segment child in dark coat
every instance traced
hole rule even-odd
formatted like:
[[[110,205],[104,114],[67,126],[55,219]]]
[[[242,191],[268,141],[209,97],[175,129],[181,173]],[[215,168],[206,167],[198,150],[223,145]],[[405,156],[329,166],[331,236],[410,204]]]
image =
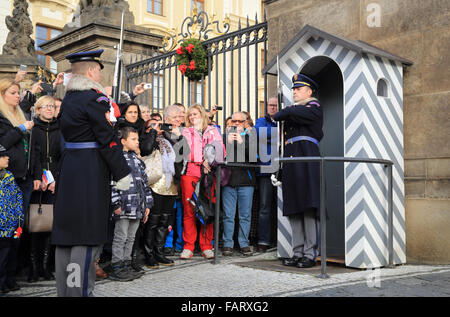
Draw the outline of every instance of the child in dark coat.
[[[145,171],[145,165],[136,153],[139,149],[139,136],[137,131],[131,127],[126,127],[120,130],[121,140],[123,148],[123,154],[131,170],[132,180],[129,190],[123,191],[119,190],[113,186],[112,193],[112,204],[115,220],[115,225],[112,249],[112,258],[111,262],[113,271],[109,276],[111,280],[126,281],[139,277],[143,274],[131,270],[131,255],[137,229],[138,229],[140,220],[145,223],[147,220],[150,209],[153,205],[153,199]]]

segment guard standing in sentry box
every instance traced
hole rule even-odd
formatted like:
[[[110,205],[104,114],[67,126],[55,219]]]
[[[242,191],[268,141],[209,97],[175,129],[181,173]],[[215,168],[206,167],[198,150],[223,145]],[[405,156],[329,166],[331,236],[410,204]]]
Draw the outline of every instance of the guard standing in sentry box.
[[[283,259],[283,265],[290,266],[296,266],[300,268],[306,268],[314,266],[318,254],[319,236],[320,184],[320,168],[319,163],[313,162],[284,163],[282,173],[283,211],[283,215],[288,217],[292,230],[292,236],[293,258]],[[318,89],[318,84],[310,78],[302,74],[295,74],[292,79],[293,98],[294,104],[283,109],[274,115],[274,121],[284,121],[284,157],[293,157],[320,156],[318,144],[322,138],[323,112],[318,100],[312,96]]]
[[[100,81],[103,67],[100,58],[103,50],[70,54],[66,57],[72,64],[72,76],[67,85],[67,91],[62,103],[58,118],[62,135],[65,142],[65,148],[61,158],[59,180],[57,184],[52,235],[52,242],[56,247],[55,259],[57,290],[58,296],[92,296],[96,277],[94,261],[97,257],[101,247],[107,240],[108,218],[110,214],[111,174],[118,190],[127,190],[130,185],[130,170],[119,146],[119,142],[109,121],[110,102]]]

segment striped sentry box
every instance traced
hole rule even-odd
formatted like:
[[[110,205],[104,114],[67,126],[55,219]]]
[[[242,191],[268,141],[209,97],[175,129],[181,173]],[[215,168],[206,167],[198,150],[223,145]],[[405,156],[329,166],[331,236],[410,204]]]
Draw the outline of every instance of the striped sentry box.
[[[405,211],[403,125],[403,67],[413,63],[360,41],[353,41],[332,35],[308,25],[279,53],[280,76],[283,86],[284,101],[286,105],[292,104],[291,77],[300,71],[314,57],[325,56],[335,61],[342,73],[344,91],[343,112],[344,148],[343,152],[345,157],[387,159],[393,161],[394,264],[406,263]],[[370,268],[388,265],[388,227],[387,174],[384,166],[368,164],[344,163],[345,262],[346,266],[358,268]],[[292,233],[287,218],[282,216],[282,189],[278,186],[278,256],[283,257],[292,257],[291,237]],[[379,80],[387,82],[388,98],[383,98],[376,94]],[[262,71],[271,74],[276,74],[276,57]]]

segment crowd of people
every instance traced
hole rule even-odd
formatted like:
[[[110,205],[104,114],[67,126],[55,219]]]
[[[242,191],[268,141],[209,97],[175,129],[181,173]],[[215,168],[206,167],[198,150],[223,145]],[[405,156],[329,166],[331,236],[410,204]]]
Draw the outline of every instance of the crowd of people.
[[[111,110],[105,114],[114,134],[114,140],[104,138],[105,144],[119,148],[128,168],[114,177],[110,187],[93,198],[89,188],[102,187],[88,170],[75,170],[70,172],[87,174],[86,186],[70,185],[70,174],[61,175],[61,160],[84,160],[74,154],[77,143],[61,134],[61,127],[73,124],[73,135],[86,135],[89,128],[97,136],[106,135],[104,131],[91,125],[76,125],[60,114],[82,110],[68,106],[76,90],[69,80],[66,97],[62,100],[54,97],[54,91],[44,91],[39,81],[23,93],[17,80],[0,79],[0,193],[1,197],[0,248],[0,292],[5,293],[20,289],[16,277],[23,268],[28,268],[27,282],[32,283],[42,278],[46,280],[58,279],[58,265],[66,255],[67,250],[58,246],[84,244],[69,241],[64,234],[77,224],[86,226],[86,236],[96,224],[101,231],[105,225],[78,214],[75,224],[55,213],[53,230],[48,232],[29,232],[26,219],[31,204],[51,204],[57,209],[70,208],[84,200],[92,206],[101,206],[96,201],[108,194],[109,217],[105,215],[109,235],[106,243],[102,242],[99,250],[88,250],[95,259],[96,278],[108,278],[118,281],[129,281],[143,276],[142,264],[151,269],[175,264],[170,257],[176,255],[185,260],[192,258],[197,249],[206,260],[214,257],[213,248],[221,246],[223,256],[231,256],[236,248],[246,257],[253,254],[250,238],[251,226],[259,234],[254,246],[262,253],[272,244],[271,220],[273,191],[267,174],[260,173],[259,168],[227,167],[222,182],[222,219],[220,241],[214,241],[213,223],[201,222],[191,201],[198,183],[213,173],[216,165],[225,162],[238,162],[257,163],[251,156],[257,151],[252,149],[260,128],[277,127],[273,117],[277,109],[276,98],[270,98],[267,115],[254,123],[248,112],[237,112],[227,119],[223,130],[213,121],[217,110],[215,106],[209,111],[199,104],[195,104],[187,109],[180,103],[165,106],[163,113],[151,113],[149,106],[136,103],[136,97],[145,92],[143,83],[136,86],[126,102],[116,104],[108,94],[108,89],[95,88],[95,102],[106,102]],[[261,192],[256,219],[252,213],[255,190],[258,186]],[[76,70],[80,63],[73,63],[71,82],[75,81],[81,70]],[[110,258],[111,265],[108,272],[99,265],[104,258]],[[59,74],[52,88],[63,84],[63,74]],[[90,156],[92,169],[101,169]],[[118,186],[127,178],[123,175],[129,175],[126,186]],[[88,144],[86,148],[98,148],[98,144]],[[238,153],[244,153],[244,160],[238,160]],[[91,120],[101,122],[102,114]],[[60,290],[68,287],[57,285]],[[271,147],[269,137],[266,146]],[[144,262],[139,260],[142,253]],[[25,235],[20,235],[22,227]],[[235,248],[235,240],[240,247]]]
[[[306,268],[314,266],[318,255],[319,219],[319,168],[317,163],[303,163],[287,164],[277,182],[270,177],[278,169],[273,159],[282,139],[285,157],[320,156],[318,144],[322,138],[323,112],[315,96],[319,85],[305,74],[295,74],[292,79],[294,104],[279,110],[277,97],[268,98],[267,115],[254,121],[248,112],[238,111],[225,120],[223,130],[214,120],[218,107],[207,110],[200,104],[194,104],[187,109],[181,104],[166,105],[162,113],[151,113],[150,107],[136,103],[136,97],[145,92],[145,83],[137,84],[131,93],[121,93],[120,102],[111,98],[112,87],[101,86],[101,71],[104,67],[100,58],[103,50],[70,54],[66,57],[71,64],[71,76],[65,87],[63,100],[54,97],[55,87],[64,84],[64,73],[58,74],[52,86],[35,82],[29,90],[22,92],[19,82],[25,75],[19,71],[15,79],[0,79],[0,295],[20,289],[16,278],[21,269],[28,267],[28,282],[56,279],[57,296],[92,296],[96,278],[109,278],[116,281],[129,281],[143,276],[142,264],[152,269],[175,265],[170,256],[177,254],[183,261],[192,258],[197,249],[206,260],[214,257],[213,248],[221,248],[223,257],[233,255],[236,249],[245,257],[253,254],[252,242],[259,252],[265,252],[274,241],[274,217],[275,188],[281,179],[283,198],[283,215],[288,217],[292,230],[293,257],[284,259],[282,265]],[[214,241],[214,227],[211,218],[217,185],[222,187],[220,241]],[[35,213],[52,217],[52,226],[36,226]],[[217,166],[225,162],[219,184],[215,178]],[[99,265],[106,259],[110,262],[109,270]],[[280,141],[278,126],[283,129]],[[254,240],[249,239],[253,230]]]

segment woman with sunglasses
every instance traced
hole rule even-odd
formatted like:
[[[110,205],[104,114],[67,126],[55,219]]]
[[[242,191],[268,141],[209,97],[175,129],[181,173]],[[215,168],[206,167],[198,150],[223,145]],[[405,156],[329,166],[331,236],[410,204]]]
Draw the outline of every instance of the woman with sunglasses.
[[[32,130],[32,138],[31,147],[32,161],[35,166],[33,175],[33,179],[41,182],[40,190],[33,192],[31,199],[31,203],[54,204],[54,196],[58,173],[58,166],[61,155],[61,145],[59,125],[58,121],[54,118],[56,109],[55,100],[52,96],[42,96],[37,101],[35,105],[36,117],[34,120],[34,126]],[[30,269],[28,278],[28,282],[32,283],[39,280],[40,274],[46,280],[53,280],[54,277],[51,271],[51,264],[53,260],[51,257],[51,232],[43,233],[31,233],[30,260]],[[43,175],[46,170],[45,178]]]

